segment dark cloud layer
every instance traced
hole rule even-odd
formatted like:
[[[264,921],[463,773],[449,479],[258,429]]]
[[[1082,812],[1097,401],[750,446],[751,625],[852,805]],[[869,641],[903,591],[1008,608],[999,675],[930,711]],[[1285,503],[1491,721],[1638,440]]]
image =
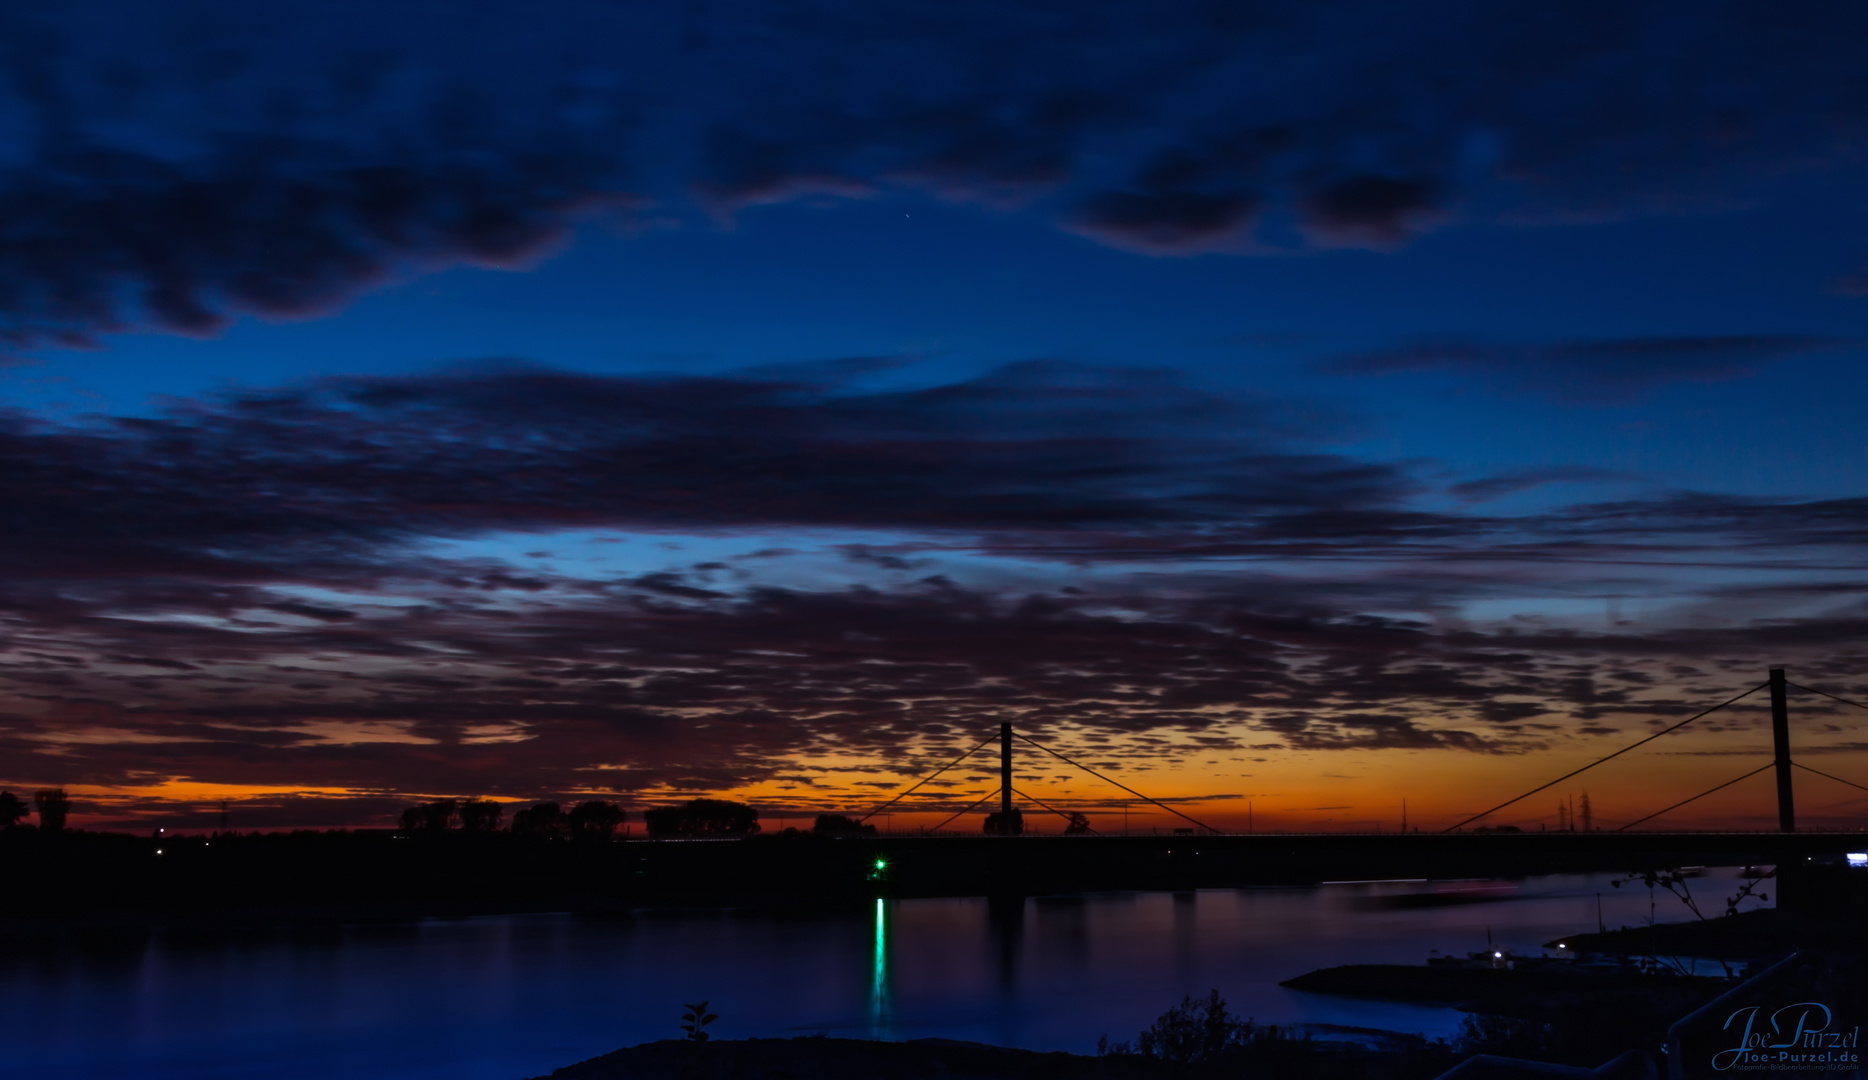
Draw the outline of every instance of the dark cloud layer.
[[[1191,4],[721,4],[629,8],[567,0],[538,6],[450,5],[442,12],[342,2],[295,8],[214,1],[137,6],[94,0],[7,12],[0,24],[8,80],[0,88],[0,331],[13,345],[78,341],[131,325],[207,334],[239,311],[291,316],[325,310],[375,283],[461,262],[504,267],[538,257],[592,214],[627,223],[731,215],[750,205],[821,195],[857,197],[899,189],[1045,215],[1096,240],[1153,253],[1341,244],[1387,248],[1455,217],[1514,220],[1621,215],[1754,198],[1793,161],[1808,170],[1853,167],[1868,123],[1868,14],[1847,3],[1768,9],[1746,4],[1589,3],[1501,18],[1485,3]]]
[[[15,511],[0,528],[12,573],[44,579],[209,575],[225,582],[359,580],[399,572],[409,548],[435,538],[582,528],[749,533],[789,528],[890,530],[986,553],[1048,559],[1142,561],[1274,555],[1528,557],[1632,557],[1646,544],[1670,557],[1736,540],[1782,549],[1850,548],[1864,513],[1862,500],[1777,501],[1685,493],[1574,508],[1550,517],[1492,517],[1421,510],[1416,499],[1428,490],[1407,468],[1315,450],[1324,429],[1279,403],[1189,386],[1166,373],[1022,364],[956,383],[881,392],[765,374],[718,376],[593,376],[508,365],[412,377],[337,378],[180,404],[163,414],[60,427],[14,415],[0,429],[0,494]],[[1601,476],[1563,469],[1478,480],[1454,490],[1465,498],[1490,497],[1528,484]],[[517,572],[488,585],[543,588]],[[343,613],[301,608],[296,613],[341,622]],[[643,578],[641,587],[675,591],[678,583]]]
[[[1677,382],[1714,382],[1749,376],[1768,364],[1795,356],[1850,346],[1852,341],[1802,335],[1727,335],[1570,341],[1520,344],[1454,339],[1420,341],[1393,348],[1353,354],[1330,362],[1331,369],[1351,374],[1374,375],[1443,371],[1480,378],[1502,390],[1540,394],[1573,403],[1621,404],[1654,387]]]
[[[814,770],[793,785],[821,804],[856,797],[837,767],[880,759],[914,767],[1005,718],[1095,756],[1164,767],[1195,747],[1216,752],[1422,750],[1512,755],[1648,719],[1679,718],[1756,676],[1768,657],[1848,694],[1868,653],[1868,499],[1802,502],[1674,493],[1513,517],[1422,508],[1435,494],[1405,467],[1328,454],[1277,403],[1199,389],[1164,373],[1024,365],[953,384],[876,392],[843,380],[879,363],[852,362],[724,376],[601,377],[507,366],[402,378],[344,378],[178,403],[163,414],[60,427],[12,416],[0,437],[0,688],[0,783],[138,786],[169,780],[352,792],[357,813],[404,793],[491,793],[515,799],[579,791],[707,791]],[[1748,574],[1745,586],[1675,586],[1678,616],[1597,631],[1543,618],[1470,626],[1467,602],[1616,595],[1698,563]],[[550,550],[566,530],[745,539],[747,553],[610,572],[552,570]],[[785,570],[799,553],[770,543],[785,532],[825,534],[842,582]],[[446,555],[435,542],[534,533],[503,556]],[[1462,493],[1480,500],[1532,483],[1591,477],[1549,472],[1478,480]],[[323,822],[343,815],[304,794],[273,808]]]
[[[1598,468],[1577,466],[1552,466],[1512,471],[1454,485],[1450,490],[1461,499],[1472,502],[1483,502],[1549,484],[1570,483],[1594,483],[1632,480],[1628,475]]]
[[[437,377],[330,379],[298,389],[235,396],[144,419],[103,420],[93,429],[50,429],[15,416],[0,433],[6,499],[20,511],[5,529],[17,565],[50,576],[123,562],[141,573],[215,572],[237,580],[243,566],[368,567],[385,547],[429,537],[594,526],[658,530],[832,527],[1014,535],[1026,533],[1193,537],[1225,524],[1260,519],[1287,537],[1329,531],[1347,509],[1389,514],[1415,485],[1396,469],[1288,447],[1292,423],[1253,400],[1202,392],[1149,372],[1094,371],[1035,364],[1010,367],[969,382],[885,393],[842,392],[830,385],[756,377],[594,377],[539,370],[495,369]]]

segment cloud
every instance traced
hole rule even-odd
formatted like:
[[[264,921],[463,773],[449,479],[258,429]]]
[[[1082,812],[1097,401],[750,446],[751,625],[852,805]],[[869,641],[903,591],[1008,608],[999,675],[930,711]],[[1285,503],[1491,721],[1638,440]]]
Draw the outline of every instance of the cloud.
[[[1023,365],[944,385],[868,390],[837,365],[743,375],[593,376],[503,364],[397,378],[340,377],[178,401],[150,416],[57,424],[15,415],[0,424],[0,649],[0,784],[154,790],[231,784],[304,793],[265,812],[323,823],[415,796],[487,794],[516,800],[601,791],[652,799],[813,775],[825,806],[858,798],[842,767],[933,768],[1006,719],[1065,750],[1139,767],[1182,760],[1190,748],[1519,754],[1617,724],[1688,715],[1757,676],[1760,655],[1792,665],[1809,684],[1859,696],[1868,499],[1792,500],[1671,492],[1517,515],[1418,508],[1438,491],[1407,468],[1318,450],[1333,427],[1289,424],[1285,403],[1198,387],[1170,372]],[[645,544],[608,546],[628,567],[572,566],[580,537],[607,532],[705,537],[723,557]],[[1649,622],[1598,629],[1539,611],[1638,593],[1658,612]],[[1474,480],[1469,498],[1580,475],[1557,471]],[[506,554],[459,554],[446,543],[513,536]],[[1480,606],[1526,613],[1487,623],[1467,614]]]
[[[410,378],[330,379],[280,391],[237,394],[90,430],[46,427],[16,416],[0,428],[1,489],[20,513],[7,537],[19,565],[50,576],[115,560],[140,573],[215,573],[235,581],[258,564],[293,565],[305,576],[371,566],[385,550],[424,538],[580,527],[741,530],[778,526],[892,529],[954,534],[1118,531],[1139,535],[1250,518],[1289,520],[1293,531],[1309,516],[1388,507],[1414,484],[1396,470],[1283,446],[1299,432],[1253,399],[1202,391],[1160,374],[1022,365],[960,383],[879,393],[759,378],[601,377],[507,367]],[[502,571],[498,587],[519,587],[527,579]]]
[[[1068,228],[1114,246],[1155,254],[1181,254],[1241,247],[1247,242],[1267,202],[1265,194],[1251,187],[1269,159],[1291,142],[1289,133],[1270,129],[1198,148],[1170,147],[1159,152],[1125,188],[1100,192],[1082,200],[1066,220]]]
[[[800,528],[895,533],[900,544],[858,540],[842,548],[851,564],[920,571],[927,548],[1043,562],[1147,564],[1250,558],[1449,558],[1554,564],[1723,557],[1730,545],[1849,562],[1867,514],[1861,500],[1794,501],[1673,493],[1511,517],[1420,509],[1429,487],[1407,468],[1317,450],[1332,428],[1281,402],[1199,388],[1167,372],[1021,364],[957,383],[880,390],[770,376],[595,376],[505,365],[395,378],[341,377],[178,403],[164,414],[61,426],[20,416],[0,417],[0,496],[17,512],[0,521],[7,587],[52,607],[90,589],[120,589],[123,604],[161,608],[183,596],[206,609],[258,608],[341,632],[356,616],[352,605],[253,594],[277,584],[366,586],[412,574],[463,591],[540,593],[556,586],[537,566],[446,564],[419,554],[437,539],[573,529],[753,535]],[[1475,503],[1538,483],[1610,478],[1590,470],[1551,468],[1470,481],[1453,492]],[[727,586],[671,569],[636,575],[617,587],[702,600]]]
[[[1181,192],[1165,193],[1110,192],[1087,199],[1078,209],[1074,223],[1078,231],[1116,246],[1152,253],[1177,254],[1224,248],[1238,243],[1254,222],[1262,201],[1250,194]]]
[[[815,775],[819,800],[865,802],[843,765],[880,759],[909,772],[930,770],[1006,719],[1069,754],[1081,742],[1128,768],[1183,759],[1195,741],[1208,750],[1281,745],[1312,752],[1406,749],[1492,754],[1526,753],[1564,737],[1562,724],[1528,734],[1513,727],[1533,710],[1496,710],[1500,697],[1538,698],[1579,734],[1600,734],[1594,715],[1679,718],[1730,692],[1734,673],[1681,687],[1605,691],[1576,668],[1606,653],[1659,672],[1670,655],[1744,658],[1765,647],[1781,658],[1790,639],[1739,627],[1722,635],[1442,632],[1420,624],[1375,629],[1351,610],[1293,608],[1244,596],[1187,601],[1156,593],[1067,598],[948,587],[801,590],[767,587],[680,604],[655,595],[582,594],[519,605],[430,604],[380,609],[339,639],[310,628],[230,628],[200,620],[114,619],[101,610],[61,627],[42,619],[27,636],[65,635],[67,650],[90,641],[89,656],[67,682],[14,693],[28,708],[0,718],[7,782],[142,787],[171,783],[351,791],[337,800],[452,793],[527,800],[595,790],[651,799],[801,775]],[[126,678],[103,644],[111,638],[137,640],[199,669],[151,683]],[[1859,650],[1868,624],[1808,626],[1803,649]],[[399,656],[370,648],[372,638],[414,644]],[[304,682],[307,662],[321,669],[322,686]],[[23,670],[15,659],[4,671],[17,689]]]
[[[1758,335],[1692,336],[1566,341],[1522,344],[1462,339],[1423,340],[1402,346],[1341,356],[1328,365],[1331,370],[1354,375],[1387,375],[1444,371],[1484,380],[1489,386],[1508,392],[1537,394],[1575,403],[1619,405],[1657,387],[1680,382],[1714,382],[1749,377],[1770,363],[1801,355],[1853,346],[1849,340],[1805,335],[1762,334]]]
[[[1768,16],[1740,6],[1602,5],[1501,20],[1475,1],[1402,12],[1381,3],[1157,6],[1138,3],[944,6],[728,3],[651,9],[562,0],[518,11],[494,5],[452,11],[447,34],[397,9],[352,2],[261,9],[224,0],[158,5],[78,0],[9,12],[0,23],[10,78],[0,95],[0,338],[16,347],[83,342],[139,326],[208,335],[242,313],[298,318],[331,310],[367,289],[453,265],[522,266],[547,255],[593,217],[632,227],[710,216],[720,223],[756,204],[914,192],[1047,219],[1097,241],[1156,255],[1349,245],[1389,248],[1457,218],[1499,221],[1593,218],[1762,201],[1788,168],[1849,169],[1868,106],[1868,78],[1853,61],[1868,45],[1868,18],[1846,4]]]
[[[1554,483],[1591,483],[1625,481],[1633,479],[1629,474],[1591,467],[1573,466],[1553,466],[1511,471],[1453,485],[1449,490],[1460,499],[1470,502],[1486,502],[1522,491]]]
[[[1302,216],[1318,234],[1334,242],[1379,247],[1397,247],[1442,217],[1436,185],[1432,181],[1359,174],[1307,193],[1302,203]]]

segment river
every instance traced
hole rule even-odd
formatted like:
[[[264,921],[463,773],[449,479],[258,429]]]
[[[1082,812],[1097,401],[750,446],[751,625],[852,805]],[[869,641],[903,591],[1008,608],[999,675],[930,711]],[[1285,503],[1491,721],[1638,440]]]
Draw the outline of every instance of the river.
[[[1420,963],[1433,949],[1464,954],[1487,944],[1535,955],[1546,940],[1596,927],[1598,900],[1608,927],[1641,924],[1650,912],[1646,888],[1612,888],[1609,875],[1573,875],[1497,884],[1481,904],[1394,907],[1383,898],[1466,886],[1400,883],[1162,893],[1111,893],[992,902],[982,898],[879,900],[835,910],[742,909],[642,911],[618,919],[545,914],[334,926],[62,932],[0,939],[0,1078],[171,1080],[342,1078],[356,1080],[519,1080],[629,1044],[677,1036],[683,1003],[709,1001],[715,1038],[828,1035],[896,1039],[936,1036],[1047,1050],[1092,1051],[1099,1035],[1128,1039],[1181,997],[1219,989],[1235,1013],[1265,1022],[1346,1025],[1439,1035],[1453,1034],[1462,1015],[1448,1009],[1343,999],[1284,990],[1277,982],[1313,969],[1347,963]],[[1711,910],[1739,884],[1729,868],[1695,882]],[[1691,918],[1677,900],[1662,893],[1655,912],[1663,922]]]

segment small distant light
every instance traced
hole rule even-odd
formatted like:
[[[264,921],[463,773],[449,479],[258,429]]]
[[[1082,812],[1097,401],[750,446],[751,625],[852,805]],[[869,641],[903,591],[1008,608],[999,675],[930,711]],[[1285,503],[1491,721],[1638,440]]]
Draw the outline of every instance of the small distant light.
[[[1849,866],[1860,868],[1868,867],[1868,853],[1847,853],[1846,859]]]
[[[155,853],[159,856],[164,853],[162,849],[157,849]]]
[[[877,859],[875,862],[875,868],[879,870],[886,868],[886,861],[882,859]]]
[[[1559,943],[1556,947],[1560,949],[1568,947],[1563,943]]]
[[[1495,951],[1494,956],[1496,958],[1502,958],[1502,952]]]

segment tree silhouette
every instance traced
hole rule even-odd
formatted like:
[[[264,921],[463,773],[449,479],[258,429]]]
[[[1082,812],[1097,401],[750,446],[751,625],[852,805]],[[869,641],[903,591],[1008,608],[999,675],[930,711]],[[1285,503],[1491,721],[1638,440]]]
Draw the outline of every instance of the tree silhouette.
[[[452,799],[443,799],[426,804],[422,807],[424,818],[424,827],[433,831],[441,831],[460,826],[459,801]]]
[[[835,814],[822,814],[817,817],[812,831],[819,834],[873,836],[879,834],[876,826],[859,822],[845,815]]]
[[[34,805],[39,815],[41,830],[55,832],[64,830],[70,807],[70,800],[62,788],[40,790],[34,794]]]
[[[1023,831],[1022,813],[1016,806],[1010,809],[1009,818],[1001,812],[993,812],[987,816],[983,831],[989,835],[1021,835]]]
[[[1259,1037],[1269,1034],[1275,1039],[1277,1028],[1262,1033],[1251,1019],[1242,1019],[1229,1012],[1225,1002],[1216,989],[1204,1000],[1185,995],[1181,1004],[1170,1008],[1132,1042],[1109,1044],[1106,1037],[1099,1041],[1098,1055],[1136,1055],[1191,1065],[1218,1062],[1230,1052],[1246,1046]]]
[[[28,816],[31,812],[26,803],[15,796],[9,791],[0,791],[0,828],[10,827],[16,824],[21,818]]]
[[[742,837],[759,831],[757,810],[748,805],[725,800],[698,798],[680,806],[656,808],[644,811],[643,816],[651,838],[683,837],[700,838]]]
[[[467,800],[460,803],[459,814],[461,826],[464,830],[472,832],[492,832],[498,830],[504,806],[492,800]]]
[[[462,823],[462,805],[458,800],[444,799],[407,808],[400,817],[400,829],[406,832],[431,831],[441,831],[460,827]]]
[[[626,812],[618,805],[602,801],[584,801],[574,807],[567,817],[567,823],[573,835],[586,839],[609,840],[626,818]]]
[[[541,836],[557,836],[565,834],[568,829],[568,823],[559,803],[553,802],[543,802],[515,813],[512,822],[512,830],[515,834]]]
[[[1069,814],[1065,830],[1065,835],[1084,835],[1093,832],[1086,814],[1074,813]]]

